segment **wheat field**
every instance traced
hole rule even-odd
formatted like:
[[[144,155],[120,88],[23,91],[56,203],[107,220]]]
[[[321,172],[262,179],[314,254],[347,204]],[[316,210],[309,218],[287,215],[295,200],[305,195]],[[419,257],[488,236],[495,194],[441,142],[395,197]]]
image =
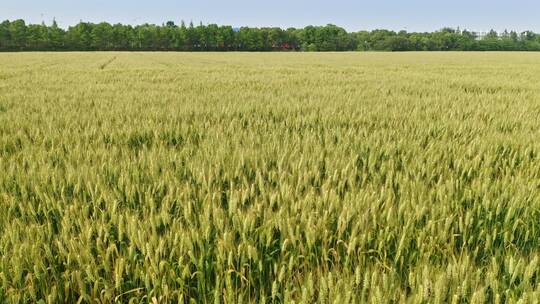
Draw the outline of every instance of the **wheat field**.
[[[540,53],[135,53],[107,52],[103,53],[1,53],[0,62],[0,303],[526,303],[536,303],[540,298]]]

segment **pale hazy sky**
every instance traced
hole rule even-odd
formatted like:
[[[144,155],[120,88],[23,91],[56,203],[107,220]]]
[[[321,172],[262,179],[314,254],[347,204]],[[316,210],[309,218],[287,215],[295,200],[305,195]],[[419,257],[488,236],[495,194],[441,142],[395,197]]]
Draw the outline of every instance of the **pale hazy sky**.
[[[308,25],[322,25],[330,23],[352,30],[383,28],[397,30],[405,29],[409,31],[432,31],[447,26],[464,28],[479,31],[485,31],[490,29],[529,30],[540,32],[540,1],[526,0],[505,1],[501,0],[464,0],[442,1],[415,0],[405,1],[390,0],[368,1],[336,0],[331,1],[309,0],[281,0],[263,1],[234,0],[228,1],[206,0],[191,1],[181,0],[155,0],[151,1],[131,0],[0,0],[0,20],[21,18],[31,23],[50,22],[54,17],[63,28],[82,21],[138,24],[147,22],[160,24],[170,20],[179,23],[180,20],[227,25],[238,26],[260,26],[301,27]]]

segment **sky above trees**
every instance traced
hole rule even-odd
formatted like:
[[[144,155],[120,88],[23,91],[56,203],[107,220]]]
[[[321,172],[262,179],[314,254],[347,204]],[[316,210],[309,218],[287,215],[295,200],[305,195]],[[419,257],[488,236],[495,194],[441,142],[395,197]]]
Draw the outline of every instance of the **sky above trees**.
[[[61,27],[66,28],[81,21],[121,23],[125,24],[160,23],[164,20],[211,23],[231,25],[235,27],[246,26],[256,26],[303,27],[307,25],[322,25],[330,23],[339,25],[350,31],[382,28],[395,30],[422,31],[432,31],[447,27],[457,27],[480,31],[496,30],[501,31],[505,29],[521,31],[528,30],[540,32],[540,2],[531,0],[504,1],[500,0],[463,0],[445,1],[411,0],[407,1],[389,0],[367,1],[341,0],[326,1],[318,0],[275,0],[269,1],[235,0],[226,1],[220,0],[155,0],[151,1],[131,0],[47,0],[4,0],[1,5],[0,20],[11,19],[23,19],[32,23],[51,22],[55,17]]]

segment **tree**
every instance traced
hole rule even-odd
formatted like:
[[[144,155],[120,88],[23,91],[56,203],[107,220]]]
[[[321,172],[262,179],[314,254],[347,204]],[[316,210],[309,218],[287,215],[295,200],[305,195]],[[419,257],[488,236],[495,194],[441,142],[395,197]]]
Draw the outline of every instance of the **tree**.
[[[238,46],[240,50],[251,51],[259,51],[264,50],[265,43],[262,35],[260,30],[258,29],[246,27],[242,27],[237,33],[237,38]]]
[[[222,26],[218,29],[218,33],[216,38],[217,42],[217,46],[219,50],[229,50],[234,47],[235,37],[233,28],[230,26]]]
[[[112,44],[113,38],[112,34],[113,32],[112,27],[109,23],[104,22],[97,24],[91,24],[91,31],[90,35],[91,39],[90,47],[94,50],[110,50],[114,49]]]
[[[27,26],[26,31],[26,45],[28,49],[37,50],[41,51],[45,50],[49,47],[48,30],[47,26],[43,23],[41,24],[31,24]]]
[[[65,40],[65,31],[59,27],[55,19],[53,19],[52,25],[48,29],[48,33],[49,49],[54,50],[64,49],[65,43],[64,38]]]
[[[181,21],[180,26],[178,26],[174,29],[172,39],[172,49],[179,51],[183,50],[187,50],[186,45],[187,44],[186,27],[184,21]]]
[[[406,36],[398,35],[396,36],[392,36],[388,38],[386,42],[388,46],[391,51],[405,51],[409,50],[409,41]]]
[[[134,29],[136,33],[135,38],[137,42],[138,48],[141,50],[156,50],[158,45],[158,39],[157,26],[149,24],[145,24],[138,26]]]
[[[9,31],[11,43],[11,48],[17,50],[25,50],[27,46],[27,28],[24,20],[19,19],[10,23],[9,27]]]
[[[89,23],[80,22],[80,23],[73,27],[69,28],[66,34],[66,40],[69,45],[69,49],[74,50],[90,50],[92,43],[92,25]]]
[[[0,23],[0,50],[5,51],[10,49],[11,45],[10,24],[11,23],[7,20]]]
[[[484,39],[490,39],[497,40],[499,37],[498,33],[494,30],[492,29],[485,35]]]
[[[198,31],[194,28],[193,22],[190,22],[189,26],[186,30],[186,50],[199,50],[200,48],[200,40]]]
[[[353,33],[356,37],[357,44],[357,48],[356,49],[360,51],[367,51],[371,49],[370,38],[370,32],[366,31],[359,31],[361,32]]]

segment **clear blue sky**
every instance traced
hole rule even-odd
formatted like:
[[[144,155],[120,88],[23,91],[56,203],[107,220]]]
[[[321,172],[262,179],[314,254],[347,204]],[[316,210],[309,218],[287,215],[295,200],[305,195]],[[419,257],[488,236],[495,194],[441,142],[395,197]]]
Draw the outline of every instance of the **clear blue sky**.
[[[55,17],[63,28],[82,21],[139,24],[147,22],[160,24],[170,19],[177,23],[181,20],[207,23],[213,23],[236,26],[262,26],[301,27],[311,24],[320,25],[331,23],[353,30],[383,28],[397,30],[405,29],[409,31],[432,31],[447,26],[464,28],[478,31],[511,29],[516,30],[532,30],[540,33],[540,1],[526,0],[503,1],[499,0],[463,0],[443,1],[413,0],[407,1],[389,0],[367,1],[339,0],[274,0],[270,1],[244,0],[219,1],[215,0],[154,0],[150,1],[132,0],[0,0],[0,20],[20,18],[32,23],[49,22]]]

